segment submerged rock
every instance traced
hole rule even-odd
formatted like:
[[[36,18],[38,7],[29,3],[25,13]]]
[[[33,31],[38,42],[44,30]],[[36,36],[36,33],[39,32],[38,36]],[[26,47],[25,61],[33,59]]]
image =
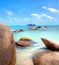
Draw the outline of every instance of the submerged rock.
[[[12,33],[10,29],[6,26],[2,24],[0,24],[0,65],[15,65],[15,61],[16,57],[15,54],[16,56],[15,49],[15,45]]]
[[[53,52],[49,50],[46,50],[42,51],[37,51],[33,56],[33,61],[34,65],[59,65],[59,55],[58,55]]]
[[[16,42],[17,45],[27,47],[25,46],[30,46],[30,42],[26,41],[20,41]]]
[[[32,27],[27,29],[31,30],[37,30],[37,28],[35,27]]]
[[[41,26],[37,26],[37,28],[43,28]]]
[[[20,29],[22,30],[15,30],[12,32],[22,32],[24,30]]]
[[[43,27],[44,30],[48,30],[48,27],[46,26]]]
[[[21,39],[17,42],[15,42],[17,45],[22,46],[30,46],[30,41],[32,41],[32,39],[24,37],[20,38]]]
[[[20,38],[21,41],[32,41],[32,39],[24,37]]]
[[[58,51],[59,51],[59,45],[45,38],[41,38],[41,39],[47,48],[51,50]]]

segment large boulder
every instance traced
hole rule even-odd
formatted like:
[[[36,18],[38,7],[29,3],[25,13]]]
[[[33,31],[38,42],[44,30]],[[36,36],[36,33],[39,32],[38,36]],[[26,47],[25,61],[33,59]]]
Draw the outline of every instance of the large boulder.
[[[41,39],[47,48],[51,50],[58,51],[59,51],[59,45],[58,44],[51,41],[45,38],[41,38]]]
[[[6,26],[2,24],[0,24],[0,65],[15,65],[15,57],[16,59],[15,53],[16,55],[15,50],[15,43],[14,42],[12,33],[10,29]]]
[[[42,51],[36,51],[36,52],[33,56],[33,61],[34,65],[59,65],[59,55],[58,55],[53,52],[49,50],[43,50],[45,51],[40,50]]]

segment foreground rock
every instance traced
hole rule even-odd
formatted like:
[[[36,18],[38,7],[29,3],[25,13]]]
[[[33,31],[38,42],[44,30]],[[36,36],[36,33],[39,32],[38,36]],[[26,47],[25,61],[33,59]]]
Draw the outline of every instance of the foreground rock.
[[[35,53],[33,57],[33,61],[34,65],[59,65],[59,56],[53,52],[48,50],[44,50],[46,51],[39,51]]]
[[[32,39],[24,37],[20,38],[21,41],[32,41]]]
[[[15,53],[16,55],[15,50],[15,45],[12,34],[11,30],[6,26],[1,24],[0,25],[0,65],[15,65],[15,57],[16,59]]]
[[[58,51],[59,51],[59,45],[45,38],[41,38],[41,39],[47,48],[51,50]]]

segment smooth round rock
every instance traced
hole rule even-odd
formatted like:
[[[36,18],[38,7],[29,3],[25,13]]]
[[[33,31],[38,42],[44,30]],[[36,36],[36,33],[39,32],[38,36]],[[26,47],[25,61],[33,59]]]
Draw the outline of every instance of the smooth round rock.
[[[56,43],[49,40],[45,38],[41,38],[41,39],[47,48],[51,50],[58,51],[59,51],[59,45]]]
[[[42,51],[37,51],[33,56],[33,61],[34,65],[59,65],[59,55],[58,55],[53,52],[49,50],[46,50]]]
[[[0,65],[15,65],[16,54],[15,51],[15,45],[12,33],[10,29],[6,26],[2,24],[0,24]]]

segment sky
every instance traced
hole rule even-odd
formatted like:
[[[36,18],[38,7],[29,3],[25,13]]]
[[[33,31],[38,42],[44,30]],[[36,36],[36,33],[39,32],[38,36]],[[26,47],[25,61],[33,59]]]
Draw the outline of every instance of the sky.
[[[59,25],[59,0],[0,0],[0,23],[8,25],[25,25],[29,24],[44,25]]]

